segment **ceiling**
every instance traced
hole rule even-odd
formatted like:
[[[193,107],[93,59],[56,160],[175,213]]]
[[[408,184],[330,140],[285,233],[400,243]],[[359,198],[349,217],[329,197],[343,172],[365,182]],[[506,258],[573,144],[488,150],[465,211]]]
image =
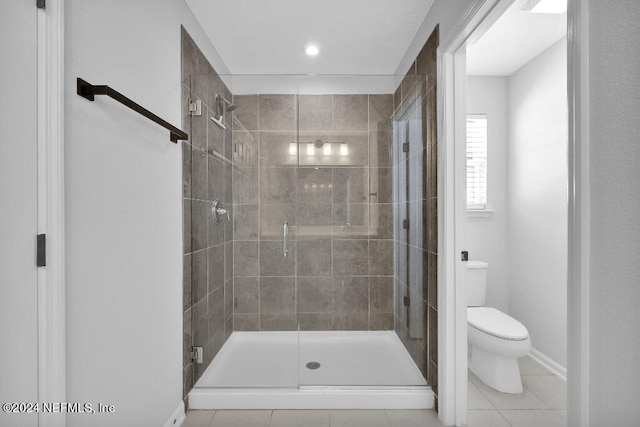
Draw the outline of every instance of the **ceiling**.
[[[389,75],[394,73],[435,0],[220,0],[185,0],[198,20],[232,74],[346,74]],[[308,42],[316,42],[321,51],[315,58],[305,55],[304,48]]]
[[[522,0],[516,0],[512,6],[497,20],[479,40],[472,45],[467,47],[467,74],[479,76],[508,76],[512,74],[567,34],[567,17],[566,12],[562,14],[531,13],[521,12]]]

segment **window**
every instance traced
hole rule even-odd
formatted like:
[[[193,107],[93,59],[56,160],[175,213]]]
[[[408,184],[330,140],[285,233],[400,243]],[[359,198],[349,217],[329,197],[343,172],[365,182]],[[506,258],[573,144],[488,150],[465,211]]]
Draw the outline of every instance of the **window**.
[[[486,114],[467,114],[467,147],[466,151],[467,163],[467,209],[486,209],[487,179],[487,118]]]

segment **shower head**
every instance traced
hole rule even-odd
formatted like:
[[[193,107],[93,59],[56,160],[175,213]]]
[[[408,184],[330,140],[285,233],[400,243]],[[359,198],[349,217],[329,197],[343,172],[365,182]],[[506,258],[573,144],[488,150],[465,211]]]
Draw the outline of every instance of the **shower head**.
[[[216,94],[216,98],[218,102],[218,105],[223,107],[225,112],[226,111],[230,112],[233,111],[236,107],[236,106],[222,96],[218,94]]]

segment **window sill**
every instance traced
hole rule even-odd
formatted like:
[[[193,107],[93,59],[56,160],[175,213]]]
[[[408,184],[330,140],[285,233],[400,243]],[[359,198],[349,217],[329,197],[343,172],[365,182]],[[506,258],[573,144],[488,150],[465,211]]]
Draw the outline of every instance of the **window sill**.
[[[467,209],[467,217],[470,218],[488,218],[492,217],[492,216],[495,211],[494,209]]]

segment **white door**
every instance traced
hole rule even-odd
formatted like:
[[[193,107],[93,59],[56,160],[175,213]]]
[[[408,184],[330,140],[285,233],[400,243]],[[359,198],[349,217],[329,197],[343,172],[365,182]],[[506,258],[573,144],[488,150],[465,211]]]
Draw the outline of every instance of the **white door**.
[[[37,329],[37,271],[36,262],[37,202],[37,9],[35,0],[1,0],[0,5],[0,404],[11,403],[36,403],[38,398]],[[0,426],[38,426],[38,417],[36,413],[7,413],[5,406],[0,413]],[[27,408],[15,407],[20,410]]]

